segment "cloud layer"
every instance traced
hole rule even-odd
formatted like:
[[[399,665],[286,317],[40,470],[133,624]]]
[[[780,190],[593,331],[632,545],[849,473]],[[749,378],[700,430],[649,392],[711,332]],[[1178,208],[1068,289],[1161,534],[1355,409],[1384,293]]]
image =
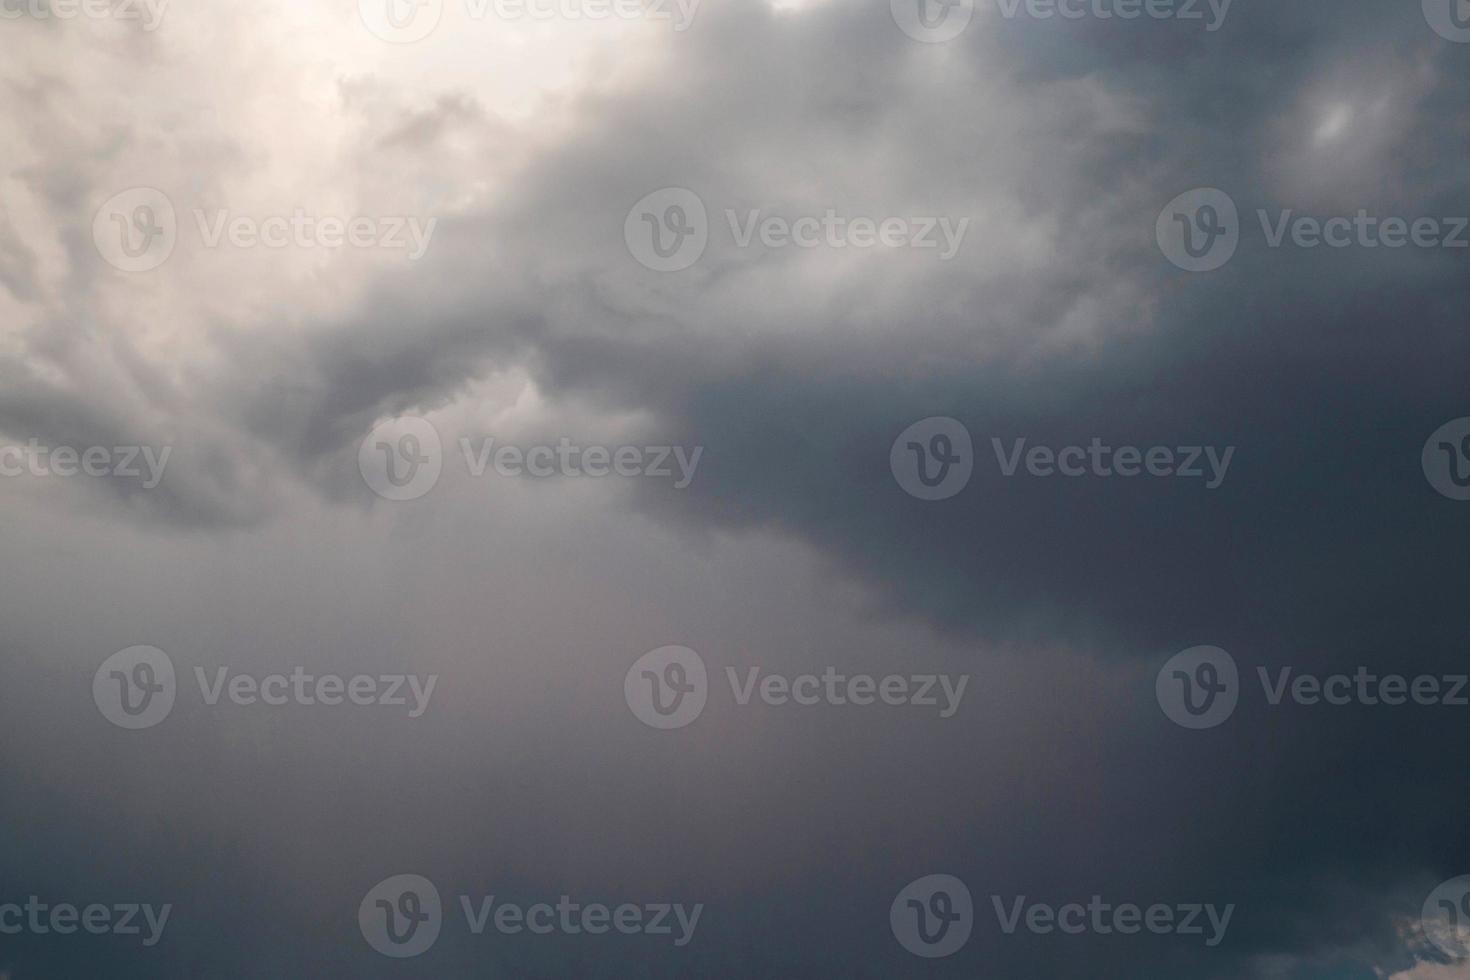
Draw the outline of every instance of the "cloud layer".
[[[1270,706],[1256,672],[1463,672],[1466,510],[1424,482],[1424,439],[1464,410],[1466,251],[1270,245],[1282,214],[1450,219],[1470,213],[1467,47],[1438,36],[1415,5],[1308,0],[1285,7],[1235,4],[1216,32],[1195,21],[1009,18],[986,2],[951,42],[915,42],[882,4],[704,2],[687,32],[655,20],[477,20],[453,3],[430,38],[400,46],[373,37],[352,3],[321,0],[233,11],[171,7],[155,32],[119,20],[6,20],[0,228],[0,437],[17,445],[174,447],[165,481],[0,478],[10,570],[0,594],[0,713],[16,722],[0,753],[11,785],[0,811],[20,848],[0,861],[0,899],[175,902],[170,939],[155,950],[99,940],[3,936],[0,967],[12,976],[112,975],[527,976],[944,975],[1435,980],[1461,975],[1418,930],[1425,895],[1470,866],[1456,708]],[[356,904],[383,877],[423,873],[447,896],[707,903],[699,939],[684,950],[638,937],[477,938],[448,927],[431,957],[391,963],[360,942]],[[188,686],[195,670],[438,673],[437,705],[420,723],[394,715],[202,705],[195,691],[158,730],[121,733],[94,712],[86,691],[104,657],[137,643],[167,650]],[[628,715],[621,680],[637,656],[670,643],[698,649],[719,685],[726,670],[970,673],[965,710],[943,722],[914,713],[715,704],[688,731],[654,733]],[[1049,902],[1234,903],[1236,917],[1219,948],[1172,937],[1006,935],[993,924],[992,895]],[[458,457],[460,441],[703,446],[695,481],[473,478]],[[405,216],[437,222],[422,259],[382,248],[209,246],[205,229],[222,215],[259,221],[300,211],[339,218]],[[1234,448],[1219,487],[1188,479],[1004,475],[1012,447],[1087,445]],[[969,220],[958,250],[740,244],[744,222],[826,216]],[[1200,643],[1231,651],[1251,692],[1226,727],[1189,733],[1159,713],[1153,679],[1169,655]],[[977,899],[975,935],[956,957],[915,961],[888,934],[887,905],[906,882],[936,871],[960,876]],[[358,447],[377,423],[426,416],[445,440],[445,477],[424,500],[390,503],[363,484]],[[930,415],[956,418],[974,438],[974,476],[956,497],[927,503],[902,492],[888,463],[898,433]],[[1161,254],[1154,227],[1167,201],[1202,186],[1225,190],[1240,213],[1236,256],[1211,274],[1184,273]],[[157,270],[120,273],[93,242],[97,209],[132,187],[156,188],[177,212],[177,245]],[[704,254],[679,273],[646,269],[623,241],[630,207],[666,186],[693,191],[709,215]]]

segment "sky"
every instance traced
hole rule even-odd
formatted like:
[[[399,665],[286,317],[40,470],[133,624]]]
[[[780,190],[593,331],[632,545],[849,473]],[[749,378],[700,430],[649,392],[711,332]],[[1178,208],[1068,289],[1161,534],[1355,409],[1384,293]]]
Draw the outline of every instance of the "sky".
[[[266,0],[240,5],[133,0],[0,0],[0,944],[0,978],[937,977],[1229,980],[1470,980],[1470,785],[1464,778],[1470,518],[1470,4],[1462,0],[890,0]]]

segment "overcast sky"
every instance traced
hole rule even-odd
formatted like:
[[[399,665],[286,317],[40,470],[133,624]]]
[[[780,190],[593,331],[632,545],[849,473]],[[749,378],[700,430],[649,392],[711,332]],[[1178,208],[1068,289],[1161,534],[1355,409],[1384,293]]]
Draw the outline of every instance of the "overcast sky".
[[[0,1],[0,978],[891,977],[1467,980],[1470,937],[1436,930],[1425,907],[1470,916],[1470,791],[1462,761],[1470,709],[1449,695],[1468,672],[1470,541],[1470,4],[1463,0],[1062,0],[509,0],[264,0],[243,5],[149,0]],[[464,908],[503,903],[702,907],[692,934],[474,931]],[[1003,927],[1019,905],[1231,910],[1227,928],[1139,930]],[[381,884],[406,874],[432,881],[442,901],[438,938],[420,951],[374,943]],[[906,899],[931,874],[964,882],[952,950],[914,939],[902,923],[953,907]],[[35,903],[109,908],[105,934],[61,933]],[[119,905],[171,909],[156,943],[116,928]],[[1433,679],[1438,703],[1382,704],[1386,675]],[[322,703],[320,678],[372,678],[371,704]],[[851,677],[902,677],[903,693],[854,704]],[[1290,685],[1354,677],[1339,705]],[[1223,677],[1226,706],[1207,718],[1192,698]],[[267,705],[250,684],[309,677]],[[779,690],[808,674],[810,705]]]

